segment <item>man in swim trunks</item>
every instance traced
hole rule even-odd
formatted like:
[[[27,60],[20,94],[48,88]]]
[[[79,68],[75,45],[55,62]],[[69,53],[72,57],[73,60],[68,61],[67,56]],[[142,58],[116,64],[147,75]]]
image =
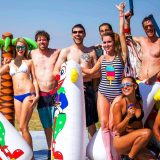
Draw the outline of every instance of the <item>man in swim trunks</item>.
[[[140,91],[143,99],[144,105],[143,103],[144,111],[144,117],[143,122],[145,122],[153,107],[155,103],[153,97],[157,91],[160,86],[160,38],[157,37],[155,28],[152,22],[152,21],[151,17],[148,16],[143,19],[142,24],[144,30],[147,36],[148,37],[133,37],[133,41],[134,39],[140,45],[142,53],[141,58],[142,62],[140,70],[140,76],[138,77],[141,82],[139,84]],[[126,22],[126,27],[129,31],[130,29],[130,20],[131,19],[127,18],[125,24]],[[127,27],[128,25],[128,29]]]
[[[56,92],[55,88],[57,84],[55,79],[52,73],[55,66],[55,64],[59,55],[60,50],[58,49],[54,49],[48,48],[50,37],[50,36],[47,32],[42,30],[43,31],[37,31],[36,36],[35,34],[35,39],[38,45],[38,49],[32,50],[30,54],[31,57],[33,61],[35,68],[35,72],[38,83],[40,90],[40,95],[39,102],[37,107],[39,115],[46,137],[48,148],[48,159],[50,159],[51,150],[52,130],[52,124],[53,118],[55,94]]]
[[[83,41],[86,35],[85,28],[80,24],[76,24],[72,29],[72,37],[74,42],[73,45],[70,46],[61,50],[58,60],[55,67],[54,74],[55,75],[59,74],[60,68],[63,63],[69,60],[73,60],[75,61],[83,67],[90,68],[92,68],[96,62],[97,60],[96,54],[94,50],[94,49],[84,46]],[[84,83],[85,96],[86,110],[86,124],[88,128],[89,138],[93,136],[96,130],[96,128],[95,123],[98,122],[98,118],[96,105],[94,92],[92,86],[92,78],[84,75],[84,79],[83,77]]]

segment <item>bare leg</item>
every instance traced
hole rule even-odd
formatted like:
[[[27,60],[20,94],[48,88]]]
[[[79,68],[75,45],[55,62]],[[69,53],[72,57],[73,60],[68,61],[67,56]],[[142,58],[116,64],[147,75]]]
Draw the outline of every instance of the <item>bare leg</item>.
[[[109,126],[109,118],[110,108],[110,104],[108,100],[100,93],[98,91],[98,103],[97,101],[98,105],[97,104],[98,108],[98,112],[99,118],[101,125],[102,137],[106,152],[106,155],[108,155],[108,160],[112,160],[111,149],[110,135]]]
[[[91,139],[96,131],[96,127],[95,124],[91,124],[93,125],[88,126],[88,135],[89,141]]]
[[[30,97],[29,97],[25,98],[25,99],[22,104],[22,108],[21,112],[19,125],[20,129],[20,130],[22,133],[22,135],[27,142],[30,146],[33,150],[32,142],[32,139],[30,134],[29,131],[29,126],[28,128],[29,121],[31,118],[33,111],[33,107],[31,107],[32,102],[30,101],[29,100]]]
[[[48,150],[51,150],[51,146],[52,136],[52,128],[50,127],[48,128],[44,128],[44,130],[47,142]]]
[[[138,153],[141,149],[145,147],[149,140],[151,135],[151,131],[148,129],[139,129],[137,130],[132,132],[127,134],[128,135],[120,136],[122,137],[116,136],[114,139],[114,145],[116,149],[118,152],[118,153],[122,154],[126,154],[127,153],[130,158],[134,158]]]

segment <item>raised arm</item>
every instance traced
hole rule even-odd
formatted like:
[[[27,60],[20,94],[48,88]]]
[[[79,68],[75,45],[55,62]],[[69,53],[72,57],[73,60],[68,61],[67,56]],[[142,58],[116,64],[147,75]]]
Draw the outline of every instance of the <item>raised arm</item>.
[[[54,78],[55,76],[60,74],[61,65],[65,62],[67,61],[67,49],[62,49],[60,53],[57,61],[54,68],[53,73]]]
[[[124,13],[125,3],[121,2],[123,3],[121,3],[118,5],[116,5],[116,6],[119,11],[120,23],[120,27],[119,25],[120,29],[119,27],[120,31],[120,34],[119,32],[120,37],[120,41],[122,50],[122,58],[125,64],[128,54],[127,43],[126,42],[124,30]]]

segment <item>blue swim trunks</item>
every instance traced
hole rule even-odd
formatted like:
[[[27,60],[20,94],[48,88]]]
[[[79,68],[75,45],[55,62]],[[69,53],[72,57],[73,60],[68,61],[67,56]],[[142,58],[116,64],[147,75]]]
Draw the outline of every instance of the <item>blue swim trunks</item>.
[[[54,110],[54,106],[51,106],[47,107],[39,108],[38,111],[41,123],[42,123],[43,128],[48,128],[52,127],[53,122]]]
[[[55,102],[56,93],[51,91],[52,92],[41,92],[40,90],[40,96],[37,108],[38,110],[39,115],[41,123],[42,123],[43,128],[48,128],[52,127],[54,115],[54,110],[55,112],[54,108]]]

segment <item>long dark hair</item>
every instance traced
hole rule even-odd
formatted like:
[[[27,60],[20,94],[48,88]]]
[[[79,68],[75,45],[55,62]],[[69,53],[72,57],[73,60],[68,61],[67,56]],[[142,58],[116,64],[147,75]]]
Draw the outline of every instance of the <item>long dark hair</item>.
[[[132,79],[131,80],[132,82],[137,85],[137,87],[135,91],[136,97],[136,98],[138,101],[142,101],[142,97],[139,90],[139,85],[137,83],[135,78],[131,76],[127,76],[122,79],[122,80],[126,78]]]

